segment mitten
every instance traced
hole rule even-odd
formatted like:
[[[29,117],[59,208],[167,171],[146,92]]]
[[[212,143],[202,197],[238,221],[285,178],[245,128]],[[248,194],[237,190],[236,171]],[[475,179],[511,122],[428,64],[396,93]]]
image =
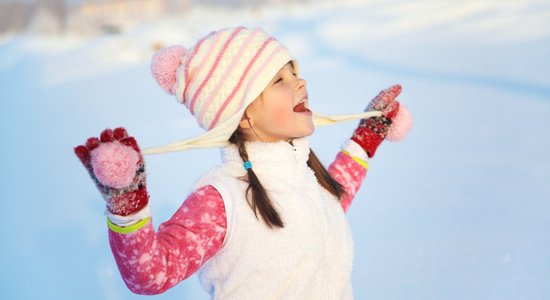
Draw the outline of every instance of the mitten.
[[[374,156],[378,147],[387,136],[392,125],[392,122],[397,115],[400,109],[400,103],[394,99],[401,93],[401,85],[395,85],[380,92],[367,106],[365,111],[381,111],[383,115],[379,117],[375,117],[361,120],[354,132],[351,139],[362,147],[370,158]]]
[[[75,153],[89,173],[106,202],[106,206],[110,213],[117,215],[126,216],[137,212],[146,206],[148,202],[148,196],[146,188],[146,181],[144,160],[140,149],[133,137],[129,136],[124,128],[120,127],[113,130],[107,129],[102,132],[99,138],[93,137],[89,138],[84,145],[80,145],[74,148]]]

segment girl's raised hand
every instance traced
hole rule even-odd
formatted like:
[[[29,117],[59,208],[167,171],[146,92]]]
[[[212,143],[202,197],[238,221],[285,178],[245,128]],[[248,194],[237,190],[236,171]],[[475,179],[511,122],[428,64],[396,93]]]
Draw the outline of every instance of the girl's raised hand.
[[[366,111],[374,111],[372,110],[383,111],[381,112],[386,113],[394,109],[390,105],[395,102],[397,98],[401,92],[402,88],[400,84],[396,84],[384,90],[383,90],[374,98],[370,101],[365,110]]]
[[[145,165],[141,151],[137,143],[133,137],[128,136],[127,132],[122,126],[113,130],[107,129],[102,132],[99,137],[90,137],[85,143],[74,148],[75,153],[89,173],[106,202],[108,210],[113,214],[125,216],[132,214],[140,210],[148,204],[148,196],[146,188]]]
[[[396,141],[402,139],[409,131],[412,125],[412,118],[410,114],[396,99],[401,92],[401,86],[396,84],[380,92],[366,107],[365,111],[381,111],[383,115],[379,117],[375,117],[361,120],[358,126],[352,135],[352,139],[364,149],[369,158],[374,156],[377,149],[384,139],[388,139],[392,141]]]

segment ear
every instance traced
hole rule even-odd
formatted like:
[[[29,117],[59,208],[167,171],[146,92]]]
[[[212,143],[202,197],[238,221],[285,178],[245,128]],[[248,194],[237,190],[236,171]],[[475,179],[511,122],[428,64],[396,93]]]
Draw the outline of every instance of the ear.
[[[252,119],[248,116],[246,112],[245,113],[242,118],[239,124],[239,127],[245,129],[250,129],[253,125],[253,119]]]
[[[243,120],[242,118],[239,124],[239,127],[245,129],[249,129],[250,127],[248,123],[247,118],[246,120],[243,116]]]

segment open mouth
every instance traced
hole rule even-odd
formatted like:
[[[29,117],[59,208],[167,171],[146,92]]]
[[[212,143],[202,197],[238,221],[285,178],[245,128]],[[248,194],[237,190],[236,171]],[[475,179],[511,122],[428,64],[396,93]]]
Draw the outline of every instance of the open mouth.
[[[297,105],[293,107],[293,111],[295,112],[302,113],[309,113],[312,111],[308,109],[305,104],[305,101],[303,101],[297,104]]]

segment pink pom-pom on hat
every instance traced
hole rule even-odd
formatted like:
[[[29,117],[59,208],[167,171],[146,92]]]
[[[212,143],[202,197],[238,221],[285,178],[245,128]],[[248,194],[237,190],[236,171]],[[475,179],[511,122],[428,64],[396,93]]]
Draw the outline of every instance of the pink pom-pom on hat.
[[[135,150],[128,146],[124,145],[119,142],[113,142],[111,143],[103,143],[91,152],[91,164],[95,175],[99,182],[104,185],[115,188],[123,188],[129,186],[132,182],[138,167],[139,155]]]
[[[152,75],[158,84],[168,93],[174,95],[175,93],[176,75],[178,67],[182,64],[182,59],[186,52],[186,48],[182,46],[177,45],[163,48],[156,52],[152,58],[151,65],[151,71]]]
[[[408,133],[411,129],[413,124],[413,120],[411,112],[407,108],[401,104],[398,112],[394,119],[386,137],[386,139],[392,142],[397,142],[403,140]]]

